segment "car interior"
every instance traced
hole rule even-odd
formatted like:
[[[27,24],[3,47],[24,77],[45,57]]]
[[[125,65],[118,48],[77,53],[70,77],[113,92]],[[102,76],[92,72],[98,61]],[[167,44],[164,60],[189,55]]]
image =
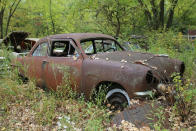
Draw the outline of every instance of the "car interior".
[[[98,54],[96,53],[111,52],[123,50],[122,49],[115,41],[111,40],[102,40],[96,39],[94,40],[90,40],[81,42],[81,45],[84,51],[87,55]]]
[[[52,44],[51,56],[58,57],[67,57],[75,55],[76,50],[75,49],[71,44],[70,41],[54,41]]]

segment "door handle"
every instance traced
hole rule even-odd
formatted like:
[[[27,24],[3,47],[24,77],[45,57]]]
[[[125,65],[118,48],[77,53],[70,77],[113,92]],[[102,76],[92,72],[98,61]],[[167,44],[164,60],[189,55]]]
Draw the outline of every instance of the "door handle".
[[[44,63],[50,63],[46,60],[41,61]]]
[[[48,62],[49,63],[47,60],[43,60],[42,63],[42,68],[43,70],[46,66]]]

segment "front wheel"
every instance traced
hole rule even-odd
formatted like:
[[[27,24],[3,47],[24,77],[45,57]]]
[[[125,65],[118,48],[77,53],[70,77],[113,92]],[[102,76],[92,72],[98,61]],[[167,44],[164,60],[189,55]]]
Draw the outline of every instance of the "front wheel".
[[[112,111],[116,111],[118,110],[123,111],[125,107],[126,107],[131,104],[128,103],[130,102],[129,98],[127,94],[124,90],[118,89],[112,89],[112,90],[108,92],[106,96],[107,102],[108,105],[109,103],[109,109]]]

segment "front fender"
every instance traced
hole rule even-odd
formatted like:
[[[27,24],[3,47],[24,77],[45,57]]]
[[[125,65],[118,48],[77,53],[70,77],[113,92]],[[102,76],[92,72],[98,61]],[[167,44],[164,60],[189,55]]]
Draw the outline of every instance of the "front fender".
[[[82,70],[82,92],[84,92],[87,97],[91,95],[92,90],[101,82],[106,81],[118,83],[120,85],[126,90],[130,98],[134,96],[134,92],[136,92],[150,90],[151,88],[150,84],[147,83],[146,79],[146,75],[149,70],[149,68],[141,65],[133,64],[126,64],[113,61],[109,61],[101,60],[103,59],[97,60],[86,59],[83,61]]]

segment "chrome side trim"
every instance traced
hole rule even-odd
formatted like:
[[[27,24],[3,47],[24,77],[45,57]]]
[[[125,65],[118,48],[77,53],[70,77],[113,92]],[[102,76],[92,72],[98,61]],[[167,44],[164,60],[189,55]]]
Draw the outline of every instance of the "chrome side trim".
[[[138,96],[152,96],[153,92],[151,91],[145,91],[143,92],[135,92],[134,94]]]

